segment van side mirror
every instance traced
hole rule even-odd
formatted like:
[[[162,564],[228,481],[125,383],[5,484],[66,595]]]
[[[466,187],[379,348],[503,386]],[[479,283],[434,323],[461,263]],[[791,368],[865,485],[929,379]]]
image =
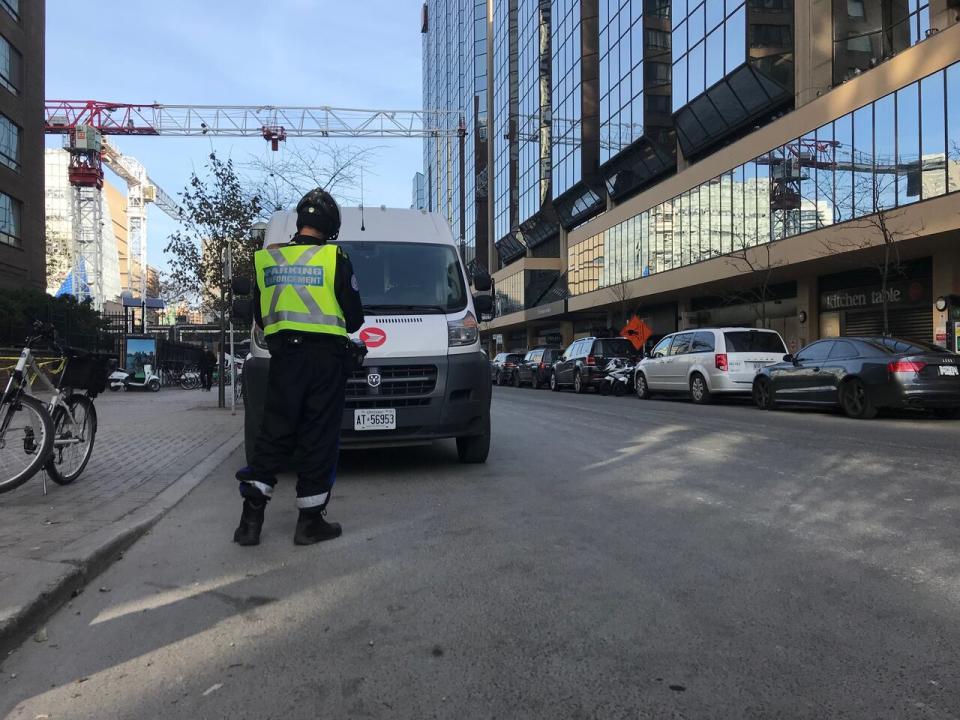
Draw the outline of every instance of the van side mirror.
[[[488,322],[495,318],[493,297],[490,295],[475,295],[473,298],[474,307],[479,315],[482,322]]]
[[[488,272],[482,270],[475,273],[473,277],[473,284],[475,289],[479,292],[487,292],[491,290],[492,286],[492,278]]]
[[[231,284],[231,291],[234,296],[246,296],[252,294],[252,284],[249,278],[237,276],[237,277],[232,278]]]
[[[235,298],[232,303],[231,314],[232,319],[243,321],[247,323],[252,322],[253,318],[253,307],[252,300],[248,298]]]

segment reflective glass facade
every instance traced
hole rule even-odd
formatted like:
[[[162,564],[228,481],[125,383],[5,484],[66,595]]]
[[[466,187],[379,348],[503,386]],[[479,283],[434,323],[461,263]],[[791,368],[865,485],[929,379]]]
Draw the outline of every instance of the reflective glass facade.
[[[776,112],[790,107],[793,103],[794,65],[794,0],[682,0],[672,0],[672,101],[679,140],[685,156],[694,159],[715,147],[717,143],[760,122],[766,122]]]
[[[672,105],[676,111],[747,61],[746,42],[747,20],[745,3],[741,0],[673,0],[672,7],[673,34],[672,41],[673,73]]]
[[[411,193],[411,208],[416,209],[426,209],[426,189],[425,176],[420,172],[416,172],[412,180]]]
[[[644,29],[642,0],[599,0],[600,52],[600,163],[606,162],[644,135]],[[670,35],[650,28],[651,39],[670,49]]]
[[[568,256],[570,293],[580,294],[803,233],[960,190],[960,63],[955,64],[788,142],[570,248]]]
[[[931,24],[928,0],[833,0],[833,21],[834,59],[833,76],[835,85],[871,68],[878,62],[915,44],[926,37]]]
[[[551,0],[517,0],[518,68],[518,222],[524,223],[539,212],[550,193],[551,136],[550,113],[550,81],[549,65],[541,64],[541,52],[550,57]]]
[[[582,179],[582,143],[583,139],[581,67],[582,63],[581,0],[553,0],[551,24],[552,50],[552,95],[553,117],[552,178],[552,196],[556,199]]]
[[[517,224],[517,159],[518,149],[517,126],[518,102],[517,53],[517,0],[494,0],[494,21],[493,48],[494,70],[493,96],[494,110],[493,116],[494,128],[493,138],[494,166],[493,184],[494,190],[494,238],[499,240],[509,233]]]
[[[424,141],[424,162],[428,209],[444,214],[457,238],[460,234],[462,219],[464,228],[465,259],[469,262],[475,257],[477,236],[486,237],[486,143],[487,139],[486,52],[486,0],[428,0],[425,5],[422,70],[424,109],[457,110],[464,114],[467,136],[464,150],[463,201],[461,208],[459,138],[430,138]]]

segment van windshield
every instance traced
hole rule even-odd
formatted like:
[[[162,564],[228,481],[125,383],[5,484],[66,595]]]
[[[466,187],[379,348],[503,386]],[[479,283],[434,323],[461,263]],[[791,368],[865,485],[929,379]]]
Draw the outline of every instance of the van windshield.
[[[409,242],[365,241],[339,243],[352,262],[366,312],[382,314],[427,313],[449,313],[463,310],[466,306],[467,296],[458,256],[453,247],[445,245]]]

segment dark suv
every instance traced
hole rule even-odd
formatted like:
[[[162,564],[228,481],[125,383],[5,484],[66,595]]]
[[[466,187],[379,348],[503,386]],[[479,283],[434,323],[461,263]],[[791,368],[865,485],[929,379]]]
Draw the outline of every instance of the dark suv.
[[[498,385],[504,385],[512,382],[513,374],[518,364],[523,358],[523,353],[509,353],[503,352],[497,354],[491,363],[491,378],[492,382]]]
[[[550,382],[551,390],[558,390],[564,386],[572,386],[576,392],[581,393],[591,387],[595,387],[604,376],[604,368],[609,361],[615,358],[621,359],[631,364],[636,362],[640,355],[631,342],[624,337],[606,338],[597,338],[591,337],[575,341],[564,352],[554,367]]]
[[[530,350],[519,364],[513,377],[513,383],[516,388],[525,385],[529,385],[535,389],[549,385],[554,363],[559,359],[562,350],[558,347],[538,347]]]

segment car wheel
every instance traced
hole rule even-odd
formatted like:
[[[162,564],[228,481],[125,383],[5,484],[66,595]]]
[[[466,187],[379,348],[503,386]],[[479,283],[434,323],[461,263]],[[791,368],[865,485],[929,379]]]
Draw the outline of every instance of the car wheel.
[[[514,372],[513,377],[513,385],[514,387],[519,389],[521,386],[521,382],[519,374],[519,372]]]
[[[948,420],[960,418],[960,408],[935,408],[933,411],[934,416],[939,419]]]
[[[697,404],[709,404],[712,398],[705,379],[700,373],[694,373],[691,378],[690,383],[690,396],[692,401]]]
[[[635,391],[638,398],[643,400],[650,399],[651,395],[645,375],[642,373],[637,373],[635,381]]]
[[[552,372],[550,376],[549,384],[551,391],[558,392],[560,388],[557,380],[556,373]]]
[[[586,391],[586,387],[583,382],[581,374],[579,370],[576,370],[574,376],[574,382],[573,386],[576,393],[581,394]]]
[[[866,387],[860,379],[854,378],[844,382],[840,389],[840,405],[847,416],[856,419],[872,419],[878,413],[870,398]]]
[[[495,384],[498,386],[502,386],[502,375],[501,371],[498,370],[495,377]]]
[[[754,381],[752,392],[753,401],[758,408],[764,410],[772,410],[776,409],[776,404],[773,398],[773,390],[772,385],[769,379],[762,377]]]

